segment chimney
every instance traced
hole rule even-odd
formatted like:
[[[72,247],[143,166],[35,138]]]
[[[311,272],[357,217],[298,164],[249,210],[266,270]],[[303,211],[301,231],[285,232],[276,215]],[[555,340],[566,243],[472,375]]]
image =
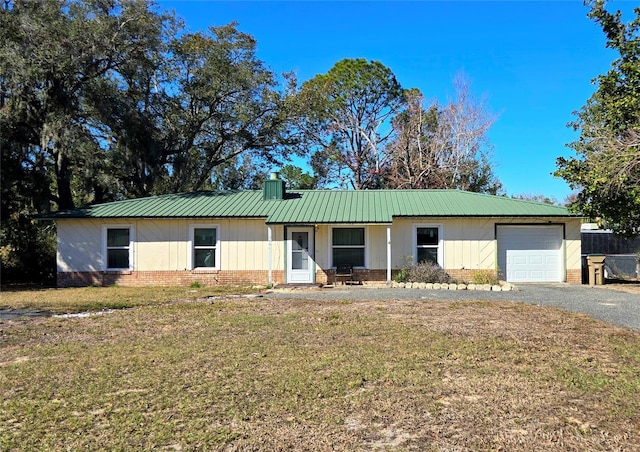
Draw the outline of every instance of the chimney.
[[[284,181],[279,178],[279,172],[271,172],[269,179],[264,181],[263,188],[263,200],[283,200],[285,196],[286,189]]]

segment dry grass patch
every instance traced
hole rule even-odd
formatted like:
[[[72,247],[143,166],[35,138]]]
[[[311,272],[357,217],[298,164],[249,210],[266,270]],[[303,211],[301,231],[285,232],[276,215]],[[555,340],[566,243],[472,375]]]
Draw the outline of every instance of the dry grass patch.
[[[608,281],[605,287],[600,286],[600,287],[610,289],[636,294],[640,295],[640,281]]]
[[[108,449],[355,450],[630,450],[640,449],[640,334],[555,309],[509,303],[417,301],[287,301],[266,299],[219,300],[144,306],[104,316],[79,319],[42,319],[0,323],[0,426],[0,450]]]
[[[47,310],[58,314],[128,308],[138,306],[159,304],[179,300],[194,300],[200,297],[233,294],[244,294],[258,291],[248,287],[197,287],[193,288],[181,287],[126,287],[112,286],[110,287],[91,287],[56,289],[52,288],[39,290],[5,289],[0,293],[0,308],[29,309]]]

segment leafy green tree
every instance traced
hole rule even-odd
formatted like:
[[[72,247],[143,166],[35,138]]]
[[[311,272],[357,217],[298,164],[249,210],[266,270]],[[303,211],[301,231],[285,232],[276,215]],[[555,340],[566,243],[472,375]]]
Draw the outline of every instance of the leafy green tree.
[[[214,168],[211,188],[219,190],[258,190],[261,188],[266,176],[265,172],[260,170],[251,157],[246,155],[232,158]]]
[[[147,2],[138,1],[87,2],[69,0],[65,1],[21,2],[4,1],[0,10],[0,145],[2,156],[2,213],[0,233],[3,283],[10,279],[39,279],[55,273],[55,244],[51,227],[31,220],[32,213],[48,211],[54,205],[62,209],[73,208],[76,202],[87,197],[75,191],[86,185],[81,180],[99,179],[92,171],[96,168],[101,169],[105,156],[96,152],[102,137],[95,135],[96,130],[88,100],[92,92],[96,98],[97,82],[116,73],[124,63],[143,60],[158,38],[164,18],[149,11]]]
[[[56,261],[56,238],[55,227],[50,223],[36,221],[27,214],[23,213],[12,213],[10,217],[3,220],[0,230],[0,268],[2,285],[10,282],[29,283],[42,283],[50,285],[55,281]]]
[[[3,285],[9,282],[40,282],[51,284],[55,275],[55,265],[56,245],[55,228],[50,224],[34,221],[30,213],[48,210],[51,195],[50,191],[52,182],[44,155],[33,151],[30,147],[21,143],[12,136],[20,131],[3,126],[0,138],[1,163],[0,168],[1,193],[0,198],[0,280]]]
[[[252,188],[264,177],[256,168],[279,165],[285,160],[284,150],[296,152],[301,148],[288,125],[291,102],[276,78],[255,55],[256,40],[237,30],[235,24],[210,28],[207,32],[179,34],[182,24],[171,15],[155,12],[145,0],[84,1],[65,0],[41,2],[4,2],[0,12],[0,148],[2,155],[2,218],[3,256],[8,256],[11,249],[24,249],[25,235],[11,233],[14,227],[24,227],[23,216],[55,209],[69,209],[78,205],[161,193],[216,188]]]
[[[108,81],[102,91],[109,94],[106,105],[117,105],[116,114],[104,109],[101,120],[107,127],[111,149],[122,192],[128,197],[170,192],[192,191],[220,187],[235,187],[252,186],[255,172],[248,167],[277,166],[282,163],[284,148],[296,150],[297,138],[288,130],[287,95],[281,90],[275,76],[255,55],[256,41],[249,35],[238,31],[234,23],[223,27],[210,27],[209,31],[183,35],[167,44],[169,51],[159,59],[146,66],[136,66],[122,76],[126,81],[124,90],[119,80]]]
[[[299,167],[289,164],[282,167],[280,171],[280,174],[283,180],[285,180],[287,184],[287,188],[302,190],[313,189],[317,188],[318,182],[317,177],[305,172]]]
[[[72,185],[75,167],[90,168],[85,163],[94,160],[99,138],[95,136],[88,98],[100,96],[94,90],[101,85],[96,82],[108,77],[114,77],[122,66],[132,61],[143,61],[159,40],[165,18],[150,11],[145,1],[87,2],[69,0],[59,1],[6,3],[0,14],[0,40],[3,57],[0,61],[3,104],[2,126],[30,131],[20,140],[35,153],[43,154],[49,161],[55,180],[54,200],[62,210],[75,206]]]
[[[403,91],[391,70],[378,62],[361,59],[346,59],[338,62],[325,74],[318,75],[303,83],[297,96],[299,108],[299,126],[309,143],[316,147],[315,160],[318,165],[322,159],[333,182],[346,188],[362,189],[379,188],[383,180],[382,175],[386,163],[385,144],[391,132],[388,122],[389,118],[398,112],[404,104]]]
[[[172,189],[176,191],[195,190],[205,187],[210,183],[213,168],[242,156],[243,163],[250,158],[256,163],[272,166],[281,164],[283,148],[294,148],[297,139],[289,132],[285,93],[278,89],[278,83],[275,77],[255,55],[256,41],[249,35],[237,31],[235,23],[222,27],[210,27],[209,32],[186,35],[172,44],[172,53],[177,71],[175,78],[180,88],[180,93],[174,100],[173,120],[167,122],[171,136],[176,140],[170,155]]]
[[[575,157],[557,159],[558,170],[554,173],[568,182],[571,188],[580,190],[571,208],[601,222],[621,235],[632,236],[640,234],[640,7],[635,8],[635,20],[623,24],[621,12],[612,13],[606,10],[606,1],[597,0],[589,2],[591,8],[588,16],[600,25],[607,39],[606,46],[617,52],[618,56],[607,73],[596,77],[597,89],[580,111],[576,112],[576,120],[569,125],[580,132],[579,139],[568,145],[576,151]]]

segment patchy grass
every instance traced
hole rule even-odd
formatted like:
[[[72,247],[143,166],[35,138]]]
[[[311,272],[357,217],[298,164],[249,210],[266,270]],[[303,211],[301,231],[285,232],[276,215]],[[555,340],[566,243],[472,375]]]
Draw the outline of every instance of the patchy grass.
[[[640,334],[555,309],[511,303],[419,301],[289,301],[265,299],[223,299],[185,303],[151,304],[102,316],[70,319],[45,318],[0,323],[0,450],[129,449],[189,450],[197,449],[272,450],[634,450],[640,447]]]
[[[623,281],[619,280],[607,280],[606,288],[630,293],[639,294],[640,296],[640,281],[636,280]],[[595,287],[601,287],[600,285]]]
[[[257,289],[246,287],[162,287],[126,287],[112,286],[110,287],[92,287],[57,289],[52,288],[39,290],[3,290],[0,294],[0,308],[29,309],[47,310],[59,314],[129,308],[138,306],[155,305],[178,300],[194,300],[202,297],[235,294],[257,293]]]

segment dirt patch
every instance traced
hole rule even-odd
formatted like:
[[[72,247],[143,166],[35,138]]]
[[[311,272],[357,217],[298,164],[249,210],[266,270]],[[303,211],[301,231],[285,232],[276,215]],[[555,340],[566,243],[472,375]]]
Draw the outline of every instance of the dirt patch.
[[[4,308],[0,308],[0,321],[5,320],[22,319],[40,317],[49,317],[53,315],[52,311],[41,310],[35,309],[22,309]]]
[[[640,281],[621,281],[615,280],[617,281],[607,281],[606,287],[611,289],[640,295]]]

